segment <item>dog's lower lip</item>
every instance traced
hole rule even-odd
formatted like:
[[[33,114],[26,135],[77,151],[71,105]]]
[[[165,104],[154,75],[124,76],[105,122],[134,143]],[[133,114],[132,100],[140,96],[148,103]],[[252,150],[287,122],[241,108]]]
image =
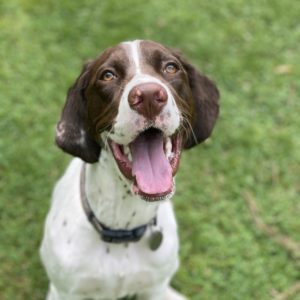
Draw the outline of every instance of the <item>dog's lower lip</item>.
[[[141,191],[138,187],[134,178],[133,188],[133,192],[138,195],[144,200],[150,202],[155,202],[164,200],[168,198],[170,198],[170,196],[174,194],[174,183],[172,187],[172,188],[164,193],[154,194],[148,194]]]
[[[116,143],[110,139],[107,140],[115,160],[122,174],[128,179],[133,182],[133,192],[138,195],[143,199],[147,201],[157,201],[165,199],[169,197],[174,191],[174,185],[167,191],[162,193],[156,194],[148,194],[140,190],[136,183],[135,178],[132,173],[132,163],[124,153],[124,146]],[[170,165],[172,169],[172,176],[176,176],[175,175],[178,169],[180,159],[181,149],[181,140],[180,135],[176,134],[171,137],[172,149],[172,156],[169,160]]]

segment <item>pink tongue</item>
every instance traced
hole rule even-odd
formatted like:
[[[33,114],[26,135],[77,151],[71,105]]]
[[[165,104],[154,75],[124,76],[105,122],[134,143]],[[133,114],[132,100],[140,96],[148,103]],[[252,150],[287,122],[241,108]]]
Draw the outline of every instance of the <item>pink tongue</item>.
[[[163,134],[157,130],[148,130],[137,137],[131,145],[132,161],[132,170],[133,176],[135,176],[137,185],[140,191],[145,194],[152,195],[165,194],[171,192],[172,188],[172,169],[168,160],[164,153],[163,142]]]

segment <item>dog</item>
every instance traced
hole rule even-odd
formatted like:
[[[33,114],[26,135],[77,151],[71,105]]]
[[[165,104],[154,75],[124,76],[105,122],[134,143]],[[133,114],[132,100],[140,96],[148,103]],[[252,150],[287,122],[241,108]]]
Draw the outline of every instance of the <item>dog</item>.
[[[47,300],[107,300],[124,299],[159,300],[182,300],[186,298],[170,287],[170,282],[179,265],[178,258],[179,244],[176,221],[170,200],[175,190],[174,177],[178,169],[181,152],[202,142],[210,136],[219,113],[219,93],[215,84],[205,76],[201,74],[178,52],[153,41],[137,40],[122,43],[106,50],[97,58],[86,63],[77,79],[68,92],[66,102],[56,129],[56,143],[61,149],[75,157],[54,189],[50,211],[47,216],[40,255],[50,281]]]

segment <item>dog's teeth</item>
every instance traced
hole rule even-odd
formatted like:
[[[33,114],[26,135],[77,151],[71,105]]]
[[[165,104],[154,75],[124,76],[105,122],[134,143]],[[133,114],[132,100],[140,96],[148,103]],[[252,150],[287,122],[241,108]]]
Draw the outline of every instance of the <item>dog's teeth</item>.
[[[124,146],[124,153],[127,157],[129,161],[132,161],[132,158],[130,148],[128,146]]]
[[[170,158],[172,155],[172,143],[170,137],[167,137],[165,143],[165,151],[167,158]]]
[[[130,151],[128,155],[129,156],[127,156],[129,161],[132,162],[132,156]]]
[[[130,152],[130,150],[128,146],[124,146],[124,153],[127,157]]]

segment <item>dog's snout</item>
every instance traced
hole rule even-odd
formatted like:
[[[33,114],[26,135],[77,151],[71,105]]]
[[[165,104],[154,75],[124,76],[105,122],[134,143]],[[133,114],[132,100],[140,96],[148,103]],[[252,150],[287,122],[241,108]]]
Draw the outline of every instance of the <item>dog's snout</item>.
[[[128,101],[131,108],[139,113],[149,119],[153,119],[161,112],[163,108],[167,103],[168,97],[167,93],[164,87],[159,84],[155,83],[144,83],[136,86],[131,90],[128,96]]]

